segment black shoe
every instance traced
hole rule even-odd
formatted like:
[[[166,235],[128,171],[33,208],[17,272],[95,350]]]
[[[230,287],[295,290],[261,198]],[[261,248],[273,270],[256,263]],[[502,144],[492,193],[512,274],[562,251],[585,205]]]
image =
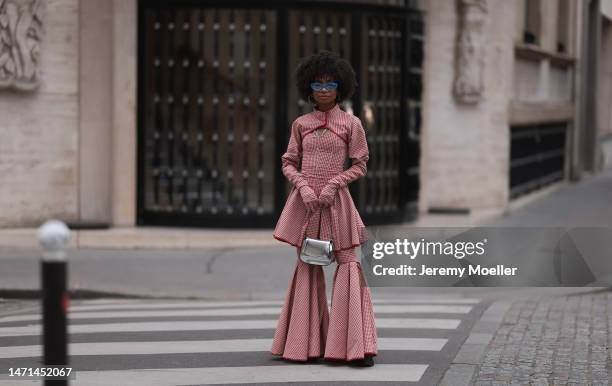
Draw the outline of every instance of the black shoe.
[[[318,363],[321,357],[308,357],[307,361],[305,362],[308,363]]]
[[[348,361],[349,366],[366,367],[370,367],[374,365],[373,356],[375,355],[369,355],[367,353],[363,359],[359,359]]]

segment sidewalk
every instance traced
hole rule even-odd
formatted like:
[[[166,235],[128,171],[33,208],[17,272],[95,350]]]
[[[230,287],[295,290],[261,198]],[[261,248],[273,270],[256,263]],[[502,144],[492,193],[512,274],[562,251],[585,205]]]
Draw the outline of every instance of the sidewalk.
[[[491,339],[481,360],[479,369],[470,383],[480,386],[502,384],[533,385],[609,385],[612,378],[612,321],[609,317],[612,313],[612,292],[606,291],[557,297],[537,296],[516,300],[509,308]]]

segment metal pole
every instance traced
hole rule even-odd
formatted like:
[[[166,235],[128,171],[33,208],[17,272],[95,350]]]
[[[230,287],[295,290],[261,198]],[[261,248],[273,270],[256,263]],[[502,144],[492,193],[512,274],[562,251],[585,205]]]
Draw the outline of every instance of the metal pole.
[[[41,266],[43,329],[44,365],[68,365],[67,338],[67,316],[69,299],[66,289],[67,271],[65,253],[65,248],[69,238],[70,232],[68,228],[62,221],[51,220],[44,223],[39,229],[39,241],[43,251],[42,253]],[[45,379],[44,385],[68,385],[68,379]]]

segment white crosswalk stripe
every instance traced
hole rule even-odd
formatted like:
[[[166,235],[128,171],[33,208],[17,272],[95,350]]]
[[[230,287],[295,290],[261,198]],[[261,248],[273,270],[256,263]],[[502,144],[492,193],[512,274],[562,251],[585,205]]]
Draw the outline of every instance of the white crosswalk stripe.
[[[479,299],[455,298],[416,298],[398,299],[373,297],[378,333],[379,354],[374,367],[363,369],[319,363],[313,364],[290,364],[268,354],[282,301],[278,300],[254,301],[155,301],[151,300],[105,299],[90,301],[74,301],[70,308],[68,331],[72,340],[69,346],[71,363],[79,363],[76,380],[72,384],[95,385],[121,384],[126,385],[199,384],[224,383],[321,382],[326,381],[353,382],[387,381],[400,383],[421,381],[431,364],[425,360],[412,360],[407,363],[384,363],[380,358],[391,358],[402,353],[416,353],[411,355],[441,355],[449,344],[449,334],[458,329],[462,322],[479,303]],[[40,315],[35,313],[0,317],[0,367],[39,363],[43,351],[39,341],[31,341],[41,335]],[[227,355],[227,363],[207,365],[206,361],[195,367],[182,367],[173,356],[198,355]],[[152,368],[147,364],[156,356],[167,357],[168,367]],[[122,334],[120,338],[112,338],[124,333],[152,334],[137,339]],[[97,366],[105,357],[112,363],[102,370]],[[138,358],[138,367],[126,364],[129,358]],[[175,334],[193,334],[204,336],[191,336],[173,339]],[[153,336],[164,334],[163,340]],[[262,365],[261,360],[270,360]],[[254,357],[258,365],[253,365]]]
[[[221,316],[269,315],[277,315],[279,311],[279,307],[266,307],[262,308],[243,308],[191,310],[172,310],[162,311],[158,310],[146,311],[119,311],[97,312],[75,312],[70,315],[70,320],[85,319],[124,318],[164,317]],[[455,305],[379,305],[375,311],[377,315],[384,314],[409,313],[446,313],[463,314],[467,313],[471,310],[471,306]],[[41,314],[30,314],[28,315],[8,316],[0,319],[0,322],[33,321],[41,321]]]
[[[152,354],[223,352],[245,352],[268,351],[272,344],[272,339],[228,339],[224,340],[186,341],[136,342],[71,343],[68,351],[73,355],[129,355]],[[436,351],[441,350],[447,340],[436,338],[379,338],[378,343],[380,350],[413,350]],[[12,347],[4,347],[0,354],[0,358],[34,357],[40,355],[42,351],[41,346],[16,346]]]
[[[183,322],[179,321],[163,322],[119,323],[91,324],[69,324],[68,329],[69,333],[74,334],[113,332],[165,331],[186,331],[209,330],[246,330],[271,329],[276,327],[277,319],[265,319],[263,320],[231,320]],[[376,318],[376,324],[378,328],[394,328],[398,329],[407,328],[448,329],[456,329],[462,320],[458,319],[405,318]],[[23,327],[10,327],[0,328],[0,337],[7,336],[18,336],[39,335],[41,331],[41,326],[37,324]]]
[[[381,364],[370,368],[358,369],[343,367],[325,367],[318,365],[258,366],[244,367],[232,367],[165,369],[149,369],[133,371],[78,372],[78,384],[94,386],[103,385],[110,385],[109,380],[115,379],[120,380],[122,385],[153,385],[198,384],[217,384],[221,383],[230,384],[287,382],[343,382],[356,381],[360,382],[375,381],[419,382],[428,365],[416,364],[401,364],[397,365]]]
[[[75,306],[71,307],[71,311],[92,311],[115,310],[127,309],[131,310],[140,309],[180,309],[184,308],[189,309],[214,308],[235,307],[281,306],[284,301],[277,300],[269,300],[265,301],[202,301],[163,303],[147,304],[122,302],[121,304],[115,304],[106,302],[83,306]],[[450,302],[453,304],[476,304],[480,302],[480,299],[466,298],[452,299],[452,302],[447,299],[428,299],[423,298],[419,299],[379,299],[376,304],[446,304]],[[329,306],[332,301],[328,301]]]

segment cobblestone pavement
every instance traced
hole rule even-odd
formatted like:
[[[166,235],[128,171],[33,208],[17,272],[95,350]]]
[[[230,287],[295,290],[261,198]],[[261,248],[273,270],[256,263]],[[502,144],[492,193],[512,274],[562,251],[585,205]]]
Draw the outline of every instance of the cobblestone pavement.
[[[480,367],[476,374],[474,385],[609,385],[611,380],[612,356],[612,293],[599,291],[585,294],[555,297],[532,297],[514,302],[505,315],[502,322],[486,350]]]

